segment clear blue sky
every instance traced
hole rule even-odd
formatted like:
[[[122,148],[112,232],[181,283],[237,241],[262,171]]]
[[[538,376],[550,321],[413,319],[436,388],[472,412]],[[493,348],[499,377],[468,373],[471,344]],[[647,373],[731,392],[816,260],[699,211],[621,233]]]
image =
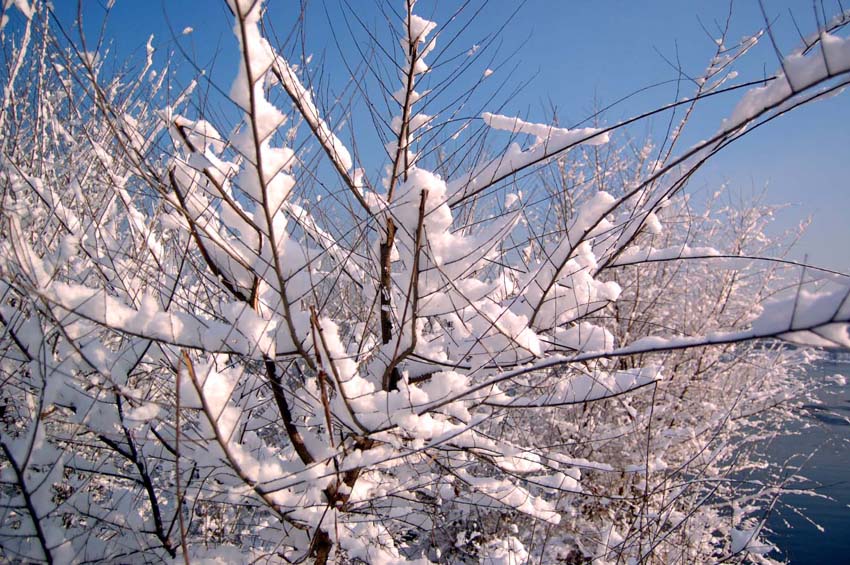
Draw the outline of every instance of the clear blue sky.
[[[507,81],[514,86],[527,83],[518,96],[509,99],[502,111],[542,120],[551,100],[567,122],[579,121],[591,114],[596,100],[602,106],[649,84],[676,78],[676,73],[663,59],[679,59],[685,70],[695,75],[704,69],[716,46],[703,27],[717,38],[717,23],[723,23],[730,4],[721,1],[659,0],[636,2],[625,0],[529,0],[509,23],[491,52],[470,74],[476,78],[488,65],[496,69],[491,81]],[[712,190],[724,180],[734,189],[753,194],[768,186],[768,202],[793,205],[780,215],[777,230],[787,227],[810,215],[814,221],[795,256],[808,255],[811,262],[850,272],[850,92],[798,111],[746,137],[707,167],[690,185],[689,191]],[[175,40],[202,66],[215,59],[214,78],[226,91],[236,67],[230,21],[222,0],[171,0],[165,1],[117,0],[107,30],[118,58],[141,54],[148,35],[153,33],[160,54],[175,52],[174,59],[186,73],[192,69],[176,49]],[[322,70],[332,88],[343,88],[347,75],[333,34],[351,60],[357,57],[337,0],[307,2],[307,48],[319,58],[325,57]],[[780,48],[787,53],[799,43],[791,13],[805,34],[816,29],[811,0],[764,0]],[[517,6],[512,0],[490,0],[457,41],[454,52],[464,51],[496,30]],[[602,121],[609,124],[675,99],[674,84],[639,95],[607,112]],[[692,122],[688,144],[711,135],[737,99],[733,95],[706,105]],[[734,3],[730,40],[753,34],[765,24],[756,0],[739,0]],[[737,68],[743,80],[773,74],[779,64],[770,44],[765,38]],[[401,8],[402,0],[348,0],[363,22],[378,34],[387,33],[383,12]],[[271,0],[270,20],[279,34],[285,35],[296,17],[297,2]],[[419,0],[416,12],[444,24],[460,2]],[[101,1],[84,0],[87,31],[97,32],[103,12]],[[631,129],[632,135],[663,134],[664,119]],[[76,2],[61,0],[55,2],[65,22],[73,21]],[[824,0],[826,10],[838,11],[835,0]],[[195,32],[182,37],[179,33],[189,25]],[[681,96],[693,91],[686,84]],[[348,22],[357,30],[358,24],[349,17]]]

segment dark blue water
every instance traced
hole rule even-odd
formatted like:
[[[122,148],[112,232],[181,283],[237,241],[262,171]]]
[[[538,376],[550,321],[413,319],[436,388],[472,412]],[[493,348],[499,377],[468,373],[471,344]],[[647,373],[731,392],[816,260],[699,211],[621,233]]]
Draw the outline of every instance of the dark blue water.
[[[799,473],[808,479],[796,485],[814,489],[819,497],[795,494],[784,495],[773,508],[766,526],[773,532],[766,535],[780,550],[772,553],[770,557],[787,559],[793,565],[818,564],[850,564],[850,363],[832,360],[819,362],[807,375],[813,383],[825,383],[816,395],[821,403],[805,405],[803,423],[792,427],[797,435],[776,439],[769,447],[770,458],[780,462],[788,459],[796,465],[804,464]],[[846,375],[846,385],[831,377],[837,374]],[[808,461],[803,461],[810,454]]]

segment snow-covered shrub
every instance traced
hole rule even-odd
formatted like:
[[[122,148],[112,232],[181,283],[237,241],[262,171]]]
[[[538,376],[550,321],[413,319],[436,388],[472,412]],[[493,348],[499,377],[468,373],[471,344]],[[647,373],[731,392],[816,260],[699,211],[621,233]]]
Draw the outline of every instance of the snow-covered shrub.
[[[359,135],[332,121],[309,84],[309,62],[286,59],[265,32],[262,1],[229,0],[240,57],[228,98],[239,111],[236,125],[197,102],[194,83],[179,93],[167,91],[166,73],[153,70],[153,42],[135,74],[106,72],[103,57],[72,44],[52,26],[47,3],[15,1],[22,26],[9,59],[1,118],[0,322],[2,326],[2,558],[67,562],[157,560],[520,563],[533,560],[699,560],[759,549],[755,510],[773,491],[740,489],[725,476],[755,461],[734,451],[753,412],[771,409],[797,392],[788,369],[791,352],[755,340],[777,337],[817,345],[850,345],[848,283],[838,274],[818,286],[803,278],[785,293],[774,263],[751,266],[764,227],[753,210],[690,216],[681,192],[689,177],[710,157],[761,123],[850,82],[850,42],[837,33],[848,18],[839,17],[786,59],[775,77],[746,91],[732,115],[696,147],[680,148],[675,134],[658,158],[614,159],[609,170],[567,159],[585,149],[619,148],[618,126],[568,129],[486,112],[439,136],[457,108],[425,114],[435,89],[428,83],[441,29],[403,4],[394,115],[383,116],[386,151],[375,179],[347,140]],[[728,64],[752,45],[749,40],[723,52],[685,106],[726,88]],[[513,180],[549,168],[566,181],[541,201],[514,189]],[[502,152],[475,141],[482,137],[511,140]],[[475,149],[446,154],[451,136]],[[747,215],[729,229],[723,213]]]

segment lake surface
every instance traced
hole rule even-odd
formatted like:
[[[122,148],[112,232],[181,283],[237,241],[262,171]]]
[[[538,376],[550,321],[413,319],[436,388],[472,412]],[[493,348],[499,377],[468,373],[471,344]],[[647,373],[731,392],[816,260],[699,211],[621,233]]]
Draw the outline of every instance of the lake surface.
[[[765,536],[778,547],[780,552],[773,552],[769,556],[787,559],[792,565],[817,564],[850,564],[850,362],[844,361],[828,360],[819,362],[806,376],[817,383],[827,383],[817,394],[820,404],[807,404],[804,408],[804,423],[792,426],[798,435],[776,439],[769,447],[770,457],[775,461],[782,461],[799,453],[808,454],[816,450],[799,473],[809,480],[802,485],[814,489],[826,498],[792,494],[783,496],[774,508],[766,525],[772,532]],[[846,375],[846,384],[839,378],[829,378],[837,374]],[[803,463],[803,457],[796,457],[795,464]]]

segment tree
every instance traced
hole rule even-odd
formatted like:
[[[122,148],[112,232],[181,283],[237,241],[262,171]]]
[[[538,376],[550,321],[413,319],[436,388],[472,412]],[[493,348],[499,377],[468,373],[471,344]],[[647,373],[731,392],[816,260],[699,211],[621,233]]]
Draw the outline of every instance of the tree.
[[[755,128],[850,83],[850,41],[839,35],[850,14],[823,24],[772,78],[731,86],[730,65],[758,39],[722,46],[692,97],[640,116],[696,106],[704,98],[745,89],[735,110],[706,141],[682,150],[676,133],[655,153],[649,144],[629,157],[629,143],[611,139],[623,125],[568,129],[488,112],[456,123],[455,106],[426,115],[434,90],[451,88],[453,76],[424,90],[442,28],[416,14],[411,0],[400,11],[398,86],[378,82],[396,104],[395,115],[374,118],[387,140],[383,178],[369,178],[339,125],[317,104],[306,55],[296,64],[273,44],[261,1],[229,0],[241,63],[228,97],[242,117],[234,129],[200,103],[195,82],[172,99],[163,73],[155,73],[150,42],[146,62],[135,74],[106,72],[103,58],[51,18],[49,4],[17,2],[23,28],[10,45],[2,112],[3,219],[0,234],[2,354],[2,554],[5,559],[59,561],[199,559],[385,563],[415,561],[518,563],[528,560],[761,558],[759,511],[779,490],[738,485],[729,474],[756,461],[728,445],[751,438],[761,410],[779,410],[793,394],[795,353],[759,340],[778,338],[819,346],[850,346],[850,286],[843,275],[803,266],[803,276],[789,283],[781,259],[763,263],[764,226],[759,207],[694,215],[682,193],[689,178],[710,158]],[[517,177],[535,173],[552,197],[533,202],[512,187]],[[491,149],[498,131],[511,137],[504,150]],[[366,81],[353,78],[353,91],[367,94]],[[455,134],[472,150],[451,148]],[[327,197],[307,198],[318,185]]]

